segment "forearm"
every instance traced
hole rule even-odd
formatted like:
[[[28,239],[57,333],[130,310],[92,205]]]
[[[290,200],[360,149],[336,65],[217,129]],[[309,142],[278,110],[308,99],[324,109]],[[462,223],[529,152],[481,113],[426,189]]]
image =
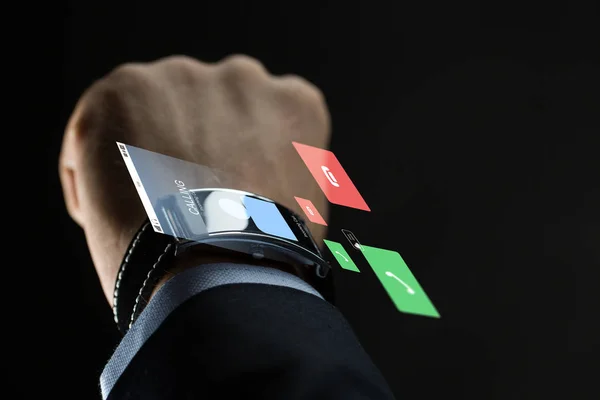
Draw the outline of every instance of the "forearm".
[[[168,293],[193,293],[192,286],[213,285],[210,290],[203,290],[182,301],[149,337],[130,362],[111,394],[111,399],[121,399],[124,392],[144,393],[144,398],[167,399],[203,394],[218,393],[218,398],[238,396],[267,399],[392,399],[393,397],[381,375],[362,348],[347,322],[338,310],[292,276],[272,269],[248,266],[221,264],[189,269],[167,283],[158,293],[128,335],[132,337],[149,328],[154,317],[164,310]],[[249,279],[250,273],[256,273],[247,284],[228,284],[214,286],[224,276],[232,282]],[[207,274],[217,273],[209,277],[196,274],[202,267]],[[131,354],[127,349],[121,349],[123,354]]]

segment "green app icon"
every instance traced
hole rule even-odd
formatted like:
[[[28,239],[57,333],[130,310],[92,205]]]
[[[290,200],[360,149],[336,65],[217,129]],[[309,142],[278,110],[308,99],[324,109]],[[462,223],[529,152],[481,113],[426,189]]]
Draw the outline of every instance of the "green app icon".
[[[422,315],[437,318],[441,317],[425,292],[421,287],[402,258],[399,253],[392,251],[364,245],[361,245],[362,250],[365,257],[395,305],[399,311],[406,313]]]
[[[359,270],[348,254],[340,243],[327,240],[323,240],[340,265],[344,269],[356,272],[360,272]]]

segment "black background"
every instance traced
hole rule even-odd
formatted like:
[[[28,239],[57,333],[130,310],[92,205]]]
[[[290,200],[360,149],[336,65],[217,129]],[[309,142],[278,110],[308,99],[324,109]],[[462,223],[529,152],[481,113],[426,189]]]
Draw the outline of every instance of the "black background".
[[[20,119],[5,133],[7,149],[19,145],[21,162],[5,156],[10,205],[6,216],[18,257],[6,257],[6,280],[12,303],[6,303],[5,328],[17,337],[5,343],[7,354],[16,355],[8,385],[20,388],[15,398],[99,399],[98,377],[119,338],[90,260],[82,232],[67,216],[62,200],[57,164],[62,132],[73,106],[84,89],[122,62],[152,60],[172,54],[186,54],[212,62],[232,53],[246,53],[259,59],[274,73],[298,73],[318,85],[325,93],[333,120],[332,148],[373,211],[369,214],[334,206],[330,229],[351,229],[363,243],[400,252],[442,315],[440,321],[397,313],[372,273],[338,272],[339,305],[399,398],[436,398],[440,395],[465,399],[598,399],[600,223],[600,139],[600,83],[598,6],[571,2],[552,8],[502,2],[475,3],[369,2],[354,5],[344,2],[259,4],[235,2],[69,2],[32,6],[21,18],[7,12],[4,23],[21,22],[19,29],[4,37],[18,49],[5,64],[17,69],[17,75],[5,75],[5,84],[21,88],[11,101]]]

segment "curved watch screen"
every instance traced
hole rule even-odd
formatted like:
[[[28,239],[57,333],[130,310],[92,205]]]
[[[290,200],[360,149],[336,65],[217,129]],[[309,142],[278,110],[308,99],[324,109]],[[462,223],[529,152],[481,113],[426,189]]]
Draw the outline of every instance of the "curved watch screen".
[[[226,189],[198,189],[189,191],[189,195],[197,206],[197,215],[192,214],[196,219],[201,218],[201,228],[184,235],[189,239],[194,239],[194,236],[221,232],[240,231],[262,233],[279,237],[290,240],[297,241],[296,236],[276,204],[272,202],[238,191]]]
[[[211,234],[227,232],[246,232],[261,233],[280,237],[288,240],[297,241],[297,237],[276,203],[236,190],[216,188],[204,189],[185,189],[175,195],[165,196],[157,200],[155,208],[157,212],[157,217],[163,227],[163,232],[183,239],[196,240]]]
[[[214,169],[121,143],[117,143],[119,149],[155,231],[183,239],[197,240],[211,234],[226,232],[242,232],[262,233],[293,241],[298,241],[297,234],[299,228],[289,215],[283,213],[275,203],[242,191],[225,188],[232,186],[230,178],[222,172]]]

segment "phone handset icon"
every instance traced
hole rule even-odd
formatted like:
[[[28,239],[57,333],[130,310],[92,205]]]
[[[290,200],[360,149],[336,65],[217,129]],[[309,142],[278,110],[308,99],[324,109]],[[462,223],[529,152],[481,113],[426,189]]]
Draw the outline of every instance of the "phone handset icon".
[[[338,254],[346,261],[344,262],[349,262],[349,261],[343,254],[338,251],[336,251],[334,252]]]
[[[333,186],[338,187],[340,186],[332,172],[325,166],[321,166],[321,168],[326,177]]]
[[[409,286],[394,274],[392,272],[388,271],[386,271],[385,274],[389,277],[391,277],[395,279],[404,286],[409,294],[414,295],[415,293],[415,291]]]

